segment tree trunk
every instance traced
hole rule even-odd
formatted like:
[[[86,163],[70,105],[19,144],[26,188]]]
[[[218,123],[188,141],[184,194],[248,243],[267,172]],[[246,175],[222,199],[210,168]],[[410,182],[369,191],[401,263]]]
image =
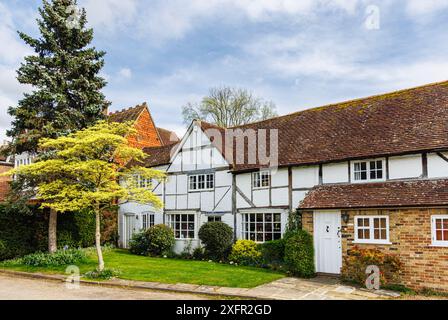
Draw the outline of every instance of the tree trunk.
[[[96,211],[95,209],[96,221],[96,227],[95,240],[97,253],[98,259],[98,271],[103,271],[104,269],[104,263],[101,245],[101,226],[100,211],[98,208]]]
[[[53,209],[50,209],[49,221],[48,234],[48,249],[49,253],[55,253],[57,250],[57,211]]]

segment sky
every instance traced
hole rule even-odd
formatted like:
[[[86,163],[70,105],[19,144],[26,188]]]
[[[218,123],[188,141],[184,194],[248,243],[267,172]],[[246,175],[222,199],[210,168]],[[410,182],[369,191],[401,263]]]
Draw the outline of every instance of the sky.
[[[104,92],[108,100],[112,102],[111,111],[119,110],[147,102],[157,125],[183,134],[185,127],[182,120],[182,106],[189,102],[199,102],[211,87],[226,86],[246,88],[262,99],[274,102],[280,115],[326,104],[393,91],[448,79],[448,0],[175,0],[78,0],[78,6],[86,8],[90,27],[95,31],[94,47],[107,52],[102,76],[109,82]],[[36,21],[41,0],[0,0],[0,143],[4,138],[11,121],[6,109],[15,104],[29,88],[19,84],[16,79],[16,70],[25,56],[33,53],[18,37],[16,31],[20,30],[33,36],[38,36]]]

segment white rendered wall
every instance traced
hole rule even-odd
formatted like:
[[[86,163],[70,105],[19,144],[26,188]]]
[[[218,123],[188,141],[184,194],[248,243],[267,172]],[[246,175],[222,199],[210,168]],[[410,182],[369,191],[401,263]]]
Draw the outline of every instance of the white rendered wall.
[[[423,172],[422,160],[422,155],[411,155],[396,157],[389,157],[389,178],[393,179],[416,178],[422,176]]]
[[[448,177],[448,162],[443,159],[438,155],[435,153],[431,153],[433,154],[428,154],[428,177],[431,178],[441,178]],[[442,153],[447,157],[448,157],[448,153]]]
[[[342,162],[340,163],[328,164],[324,164],[323,167],[323,183],[325,184],[340,183],[345,183],[349,182],[349,167],[348,162]]]

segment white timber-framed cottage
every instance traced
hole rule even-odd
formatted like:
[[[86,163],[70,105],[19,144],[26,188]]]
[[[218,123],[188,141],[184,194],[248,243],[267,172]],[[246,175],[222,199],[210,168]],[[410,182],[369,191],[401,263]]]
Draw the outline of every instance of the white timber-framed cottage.
[[[222,141],[227,139],[226,130],[200,121],[194,121],[180,143],[169,146],[146,148],[147,166],[165,170],[169,176],[166,183],[153,183],[154,190],[163,200],[165,208],[157,213],[150,207],[127,203],[121,205],[119,215],[121,246],[125,247],[133,231],[144,229],[152,223],[165,223],[173,228],[177,239],[176,251],[180,252],[190,243],[194,246],[200,245],[197,234],[201,225],[208,221],[222,220],[234,229],[236,239],[249,239],[261,242],[277,239],[285,232],[289,212],[297,210],[301,213],[303,228],[313,234],[316,260],[316,272],[339,274],[344,258],[352,247],[375,248],[398,255],[404,263],[403,284],[412,287],[448,291],[448,167],[448,81],[311,109],[231,129],[244,131],[253,130],[258,144],[266,137],[262,130],[277,131],[278,135],[276,167],[262,164],[258,157],[255,162],[248,161],[251,139],[244,139],[244,149],[234,148],[230,154],[217,141],[220,133]],[[272,141],[266,147],[268,153],[274,151]],[[245,159],[242,163],[234,160],[242,153]]]

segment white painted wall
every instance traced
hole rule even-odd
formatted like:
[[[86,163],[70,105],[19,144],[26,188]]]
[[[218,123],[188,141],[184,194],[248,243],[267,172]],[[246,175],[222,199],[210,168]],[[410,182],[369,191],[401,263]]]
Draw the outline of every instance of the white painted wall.
[[[292,169],[292,173],[293,187],[294,189],[307,188],[311,188],[319,184],[319,166],[310,166],[306,167],[297,167]]]
[[[287,187],[285,188],[281,188],[271,189],[271,194],[272,206],[288,206],[289,204],[289,188]]]
[[[423,172],[422,157],[421,155],[405,155],[407,156],[393,157],[389,157],[389,178],[393,179],[416,178],[422,176]]]
[[[435,153],[430,153],[432,154],[428,154],[428,177],[431,178],[441,178],[448,177],[448,162],[447,162],[438,155]],[[442,153],[447,157],[448,157],[448,153]]]
[[[288,178],[288,169],[284,168],[282,168],[271,174],[271,186],[274,187],[281,187],[288,186],[289,183]]]
[[[323,167],[323,183],[329,184],[336,183],[345,183],[349,182],[349,166],[348,162],[342,162],[340,163],[328,164],[324,164]]]

